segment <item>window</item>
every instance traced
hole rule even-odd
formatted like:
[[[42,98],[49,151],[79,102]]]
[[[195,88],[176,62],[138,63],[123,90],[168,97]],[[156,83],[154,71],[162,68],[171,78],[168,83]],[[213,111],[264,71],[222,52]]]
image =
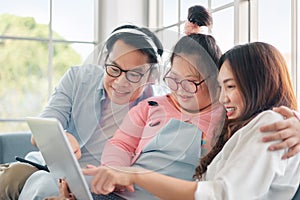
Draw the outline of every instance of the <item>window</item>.
[[[285,1],[279,0],[218,0],[202,0],[198,1],[182,0],[173,1],[169,0],[163,0],[163,9],[161,9],[163,13],[157,16],[163,16],[163,21],[160,25],[157,32],[161,35],[161,39],[164,45],[168,48],[172,47],[182,34],[184,21],[186,20],[188,7],[195,5],[202,5],[206,7],[211,11],[213,19],[213,26],[211,33],[215,38],[223,53],[235,45],[251,41],[263,41],[271,44],[278,48],[285,57],[289,66],[298,101],[298,105],[300,105],[300,75],[299,64],[300,60],[298,54],[300,31],[296,28],[300,27],[300,20],[299,13],[300,6],[297,0],[289,0]]]
[[[80,65],[93,49],[96,43],[95,39],[94,0],[76,2],[69,0],[60,1],[58,0],[50,0],[46,1],[32,0],[25,1],[19,0],[7,0],[1,3],[0,12],[0,51],[3,52],[0,56],[0,64],[1,68],[0,75],[0,128],[1,132],[19,131],[25,131],[29,129],[24,121],[24,117],[38,115],[46,104],[56,84],[69,67],[73,65]]]
[[[188,8],[194,5],[201,5],[207,8],[211,11],[213,19],[213,26],[211,31],[210,29],[211,34],[214,36],[223,52],[231,48],[234,44],[234,7],[233,0],[180,0],[175,1],[173,0],[164,0],[162,6],[163,6],[162,13],[163,11],[162,17],[163,15],[162,27],[159,27],[157,32],[163,36],[161,38],[164,45],[167,46],[167,49],[172,48],[172,47],[183,33],[184,24],[187,19]]]
[[[299,16],[297,20],[299,9],[299,4],[297,8],[297,0],[289,0],[285,1],[277,0],[265,0],[263,1],[257,1],[258,18],[257,29],[257,40],[269,43],[276,47],[284,56],[287,62],[292,79],[296,94],[297,94],[298,106],[300,105],[300,90],[299,86],[300,76],[299,63],[299,59],[297,54],[299,46],[296,41],[299,41],[300,33],[297,27],[299,27]]]

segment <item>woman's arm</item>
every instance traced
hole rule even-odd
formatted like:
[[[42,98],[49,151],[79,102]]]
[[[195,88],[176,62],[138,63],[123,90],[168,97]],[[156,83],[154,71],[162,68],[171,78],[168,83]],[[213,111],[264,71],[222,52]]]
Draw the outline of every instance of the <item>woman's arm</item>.
[[[282,120],[278,122],[269,124],[270,125],[263,126],[259,129],[263,132],[277,131],[275,132],[277,133],[266,135],[268,136],[263,137],[263,142],[268,142],[277,140],[281,140],[277,143],[272,145],[270,145],[269,150],[272,151],[278,150],[286,148],[289,148],[287,152],[283,155],[282,159],[286,159],[295,155],[299,152],[300,152],[300,121],[296,114],[290,109],[286,107],[282,106],[278,108],[274,108],[273,110],[279,113],[285,117],[286,119]]]
[[[105,167],[101,167],[88,169],[83,169],[83,173],[86,175],[95,176],[91,184],[91,191],[97,194],[108,194],[114,191],[116,186],[122,186],[126,187],[130,191],[134,191],[133,185],[136,184],[158,197],[162,199],[170,199],[174,200],[179,199],[194,199],[194,195],[197,186],[197,182],[186,181],[167,176],[154,172],[139,168],[128,167],[126,168]]]

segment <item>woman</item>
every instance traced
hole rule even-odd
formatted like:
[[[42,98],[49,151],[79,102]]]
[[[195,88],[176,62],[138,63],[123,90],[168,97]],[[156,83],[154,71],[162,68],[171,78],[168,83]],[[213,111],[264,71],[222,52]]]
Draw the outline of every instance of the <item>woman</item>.
[[[300,154],[282,161],[281,157],[285,150],[267,152],[268,145],[262,142],[262,135],[259,128],[271,122],[278,122],[284,118],[272,110],[273,107],[284,106],[297,110],[297,105],[285,60],[276,48],[266,43],[256,42],[235,47],[224,54],[221,59],[218,78],[221,90],[220,101],[225,106],[227,113],[227,120],[222,132],[215,146],[201,161],[196,170],[195,177],[201,181],[196,182],[184,181],[139,168],[121,168],[117,170],[104,167],[82,170],[87,175],[92,175],[96,177],[92,183],[92,192],[106,194],[112,192],[117,185],[126,186],[130,191],[134,183],[163,199],[243,199],[247,198],[266,199],[291,199],[299,186],[300,178]]]

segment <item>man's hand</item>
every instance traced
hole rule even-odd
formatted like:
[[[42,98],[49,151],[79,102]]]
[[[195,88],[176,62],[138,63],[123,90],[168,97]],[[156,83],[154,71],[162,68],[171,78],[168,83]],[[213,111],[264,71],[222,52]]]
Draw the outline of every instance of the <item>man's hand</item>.
[[[71,134],[67,132],[66,133],[67,137],[69,141],[75,155],[78,161],[81,157],[81,151],[80,146],[78,142],[75,137]],[[31,142],[34,146],[38,147],[37,146],[36,142],[33,136],[31,136]]]
[[[297,118],[292,110],[284,106],[280,106],[282,107],[272,109],[274,110],[274,111],[279,113],[284,116],[285,119],[281,121],[264,126],[263,126],[259,129],[263,132],[275,131],[275,133],[263,137],[263,142],[267,142],[271,141],[280,140],[279,142],[270,146],[268,149],[272,151],[277,150],[288,148],[288,152],[287,153],[283,155],[282,159],[286,159],[295,155],[300,151],[300,122],[298,118]]]
[[[35,140],[32,134],[31,138],[31,142],[33,146],[37,147],[36,141]]]
[[[70,143],[74,153],[78,161],[81,157],[81,151],[80,146],[78,142],[75,137],[71,134],[67,132],[66,133],[67,137]]]

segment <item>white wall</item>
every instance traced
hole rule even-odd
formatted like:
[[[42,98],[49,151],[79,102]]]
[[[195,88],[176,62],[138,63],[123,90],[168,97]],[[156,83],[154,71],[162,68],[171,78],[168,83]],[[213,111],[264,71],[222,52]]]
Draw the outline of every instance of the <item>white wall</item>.
[[[100,42],[104,40],[110,33],[113,29],[122,24],[127,23],[131,23],[140,26],[148,26],[148,13],[147,8],[148,4],[148,0],[101,0],[97,1],[98,5],[97,7],[99,10],[99,21],[97,25],[99,30],[98,41]]]

